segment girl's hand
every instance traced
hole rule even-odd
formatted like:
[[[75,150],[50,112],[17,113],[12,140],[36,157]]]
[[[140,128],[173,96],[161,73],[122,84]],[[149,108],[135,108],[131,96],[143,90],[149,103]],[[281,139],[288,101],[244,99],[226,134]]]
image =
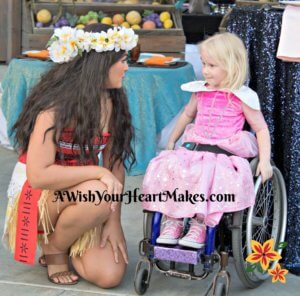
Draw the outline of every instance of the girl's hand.
[[[119,251],[120,251],[123,257],[126,264],[128,264],[128,256],[126,242],[124,236],[124,235],[120,221],[115,219],[109,219],[105,224],[102,231],[101,235],[101,239],[100,248],[104,248],[107,242],[108,241],[109,241],[113,250],[114,255],[116,264],[117,263],[119,263]]]
[[[273,169],[271,165],[270,161],[259,161],[256,172],[256,176],[259,176],[257,175],[261,174],[263,183],[267,180],[272,177],[273,173]]]
[[[167,147],[166,145],[166,150],[173,150],[175,145],[175,143],[173,142],[168,142]]]
[[[105,170],[105,172],[100,176],[99,180],[104,183],[107,187],[107,193],[110,195],[114,194],[115,196],[119,195],[120,196],[122,194],[123,186],[115,176],[108,170],[104,168],[101,168]],[[117,203],[115,202],[111,202],[111,210],[114,211],[115,211]]]

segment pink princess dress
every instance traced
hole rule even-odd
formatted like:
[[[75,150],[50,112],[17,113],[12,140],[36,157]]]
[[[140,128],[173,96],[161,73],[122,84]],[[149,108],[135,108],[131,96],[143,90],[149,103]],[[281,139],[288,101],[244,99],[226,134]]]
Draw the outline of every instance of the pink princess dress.
[[[257,141],[254,135],[249,132],[242,130],[246,119],[255,132],[267,127],[261,112],[257,93],[245,86],[238,90],[233,92],[222,90],[214,90],[206,88],[204,81],[196,81],[181,85],[183,90],[195,93],[183,111],[190,117],[195,116],[195,123],[187,125],[183,138],[183,142],[194,142],[202,144],[215,145],[235,155],[231,156],[209,152],[188,150],[183,147],[173,150],[162,151],[158,156],[151,160],[145,175],[142,188],[144,194],[157,194],[168,191],[172,194],[176,188],[176,196],[191,194],[202,194],[205,198],[204,202],[199,200],[195,204],[189,201],[175,201],[171,198],[162,197],[162,201],[143,201],[143,209],[160,212],[172,218],[192,217],[196,214],[204,218],[204,223],[209,226],[216,226],[224,212],[232,212],[241,210],[253,205],[255,200],[253,179],[249,163],[246,158],[256,157],[258,153]],[[234,201],[205,201],[212,194],[234,194]]]

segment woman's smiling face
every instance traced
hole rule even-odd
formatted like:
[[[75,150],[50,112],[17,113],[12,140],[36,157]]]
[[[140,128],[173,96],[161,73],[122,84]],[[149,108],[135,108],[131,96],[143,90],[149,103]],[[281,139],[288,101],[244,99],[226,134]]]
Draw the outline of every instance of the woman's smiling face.
[[[121,59],[114,64],[113,64],[109,70],[108,75],[107,88],[110,89],[121,88],[122,86],[123,79],[125,75],[125,73],[128,69],[127,58],[127,52]]]

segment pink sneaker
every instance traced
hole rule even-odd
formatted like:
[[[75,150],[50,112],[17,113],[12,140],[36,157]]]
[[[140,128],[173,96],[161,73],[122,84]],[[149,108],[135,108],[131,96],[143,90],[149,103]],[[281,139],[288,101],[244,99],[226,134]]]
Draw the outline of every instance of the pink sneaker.
[[[183,229],[183,221],[178,219],[170,218],[168,217],[166,221],[162,223],[165,224],[162,232],[159,237],[158,237],[156,242],[160,244],[165,244],[176,245],[178,242],[178,240],[182,233]]]
[[[195,219],[191,219],[190,224],[190,228],[188,232],[184,237],[179,240],[179,245],[193,248],[197,249],[202,247],[205,245],[206,233],[206,226],[202,223],[199,222]]]

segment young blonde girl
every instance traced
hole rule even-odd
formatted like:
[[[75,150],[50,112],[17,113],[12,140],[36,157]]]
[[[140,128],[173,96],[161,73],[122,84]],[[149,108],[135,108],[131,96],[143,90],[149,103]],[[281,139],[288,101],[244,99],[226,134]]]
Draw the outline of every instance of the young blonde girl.
[[[255,198],[253,180],[248,158],[259,156],[259,161],[256,174],[261,174],[264,181],[272,176],[272,168],[270,162],[270,140],[269,131],[261,112],[257,94],[248,87],[244,86],[248,70],[247,53],[242,41],[236,36],[230,33],[216,34],[199,45],[205,81],[195,81],[182,85],[182,90],[192,92],[191,98],[180,117],[168,141],[167,150],[162,152],[149,163],[143,184],[143,192],[149,194],[155,194],[166,191],[173,193],[176,189],[176,195],[183,194],[201,195],[205,199],[197,197],[195,205],[188,200],[180,202],[170,198],[165,202],[144,202],[143,207],[148,210],[162,212],[166,217],[166,222],[157,242],[163,244],[176,244],[193,248],[201,248],[205,243],[206,225],[213,226],[218,224],[224,212],[238,211],[253,205]],[[234,201],[219,200],[214,202],[209,199],[214,194],[230,194],[234,196]],[[183,218],[191,218],[191,225],[187,234],[182,238],[183,224]],[[173,151],[175,143],[184,131],[183,146]],[[258,138],[243,129],[246,120]],[[191,123],[195,118],[195,123]]]

